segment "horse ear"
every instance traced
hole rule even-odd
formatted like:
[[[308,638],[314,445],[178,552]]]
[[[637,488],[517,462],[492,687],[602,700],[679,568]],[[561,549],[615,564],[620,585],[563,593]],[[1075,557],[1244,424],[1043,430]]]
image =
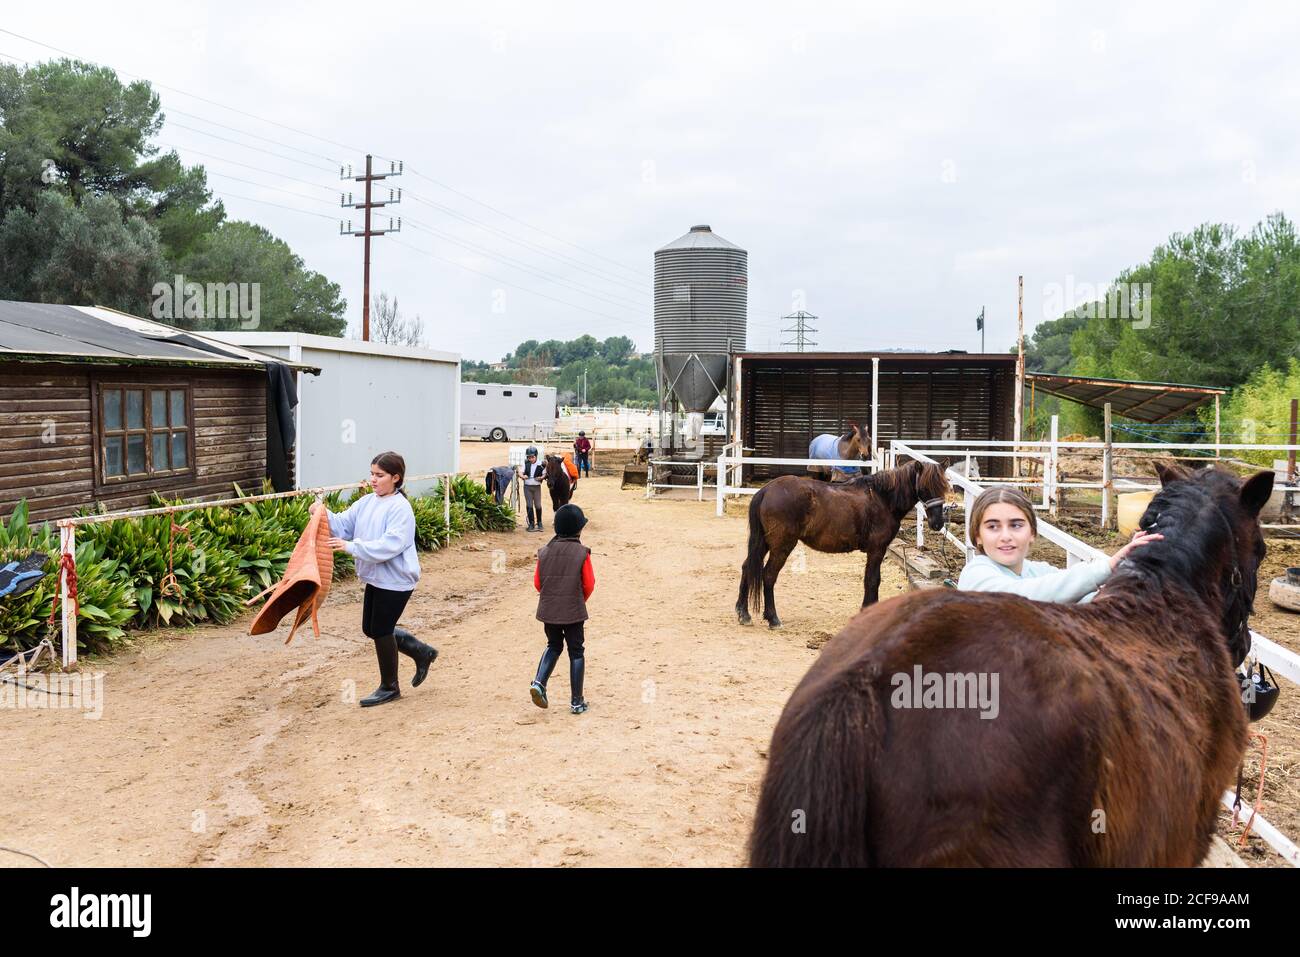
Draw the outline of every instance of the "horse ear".
[[[1170,460],[1157,460],[1154,464],[1154,468],[1162,486],[1167,486],[1176,481],[1184,481],[1191,478],[1191,473],[1186,469]]]
[[[1252,517],[1257,517],[1271,495],[1274,483],[1275,475],[1273,471],[1262,471],[1255,474],[1243,484],[1240,495],[1241,504]]]

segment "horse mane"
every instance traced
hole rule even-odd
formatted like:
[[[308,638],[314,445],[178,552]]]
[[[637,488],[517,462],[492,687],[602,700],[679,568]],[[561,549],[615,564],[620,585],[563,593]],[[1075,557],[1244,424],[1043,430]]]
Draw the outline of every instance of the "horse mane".
[[[1208,559],[1232,549],[1236,536],[1231,517],[1225,513],[1208,483],[1218,484],[1222,479],[1202,472],[1200,481],[1191,479],[1174,482],[1162,489],[1153,499],[1138,523],[1143,530],[1162,533],[1165,537],[1133,551],[1118,568],[1102,593],[1127,592],[1142,595],[1180,589],[1198,597],[1220,618],[1226,630],[1232,632],[1238,620],[1244,622],[1252,611],[1257,572],[1248,566],[1241,568],[1242,584],[1234,587],[1227,575],[1205,567]],[[1226,635],[1235,658],[1241,658],[1249,648],[1235,632]],[[1229,560],[1235,564],[1240,560],[1234,551]]]
[[[934,463],[924,463],[914,460],[901,466],[871,474],[850,479],[845,485],[876,493],[886,504],[889,509],[896,514],[910,509],[918,499],[918,489],[934,485],[941,486],[944,482],[942,468]]]

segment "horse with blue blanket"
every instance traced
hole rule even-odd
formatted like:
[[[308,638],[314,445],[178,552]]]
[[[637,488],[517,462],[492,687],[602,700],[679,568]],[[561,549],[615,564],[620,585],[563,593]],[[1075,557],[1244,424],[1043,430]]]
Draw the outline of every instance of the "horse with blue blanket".
[[[809,444],[809,459],[835,460],[869,459],[871,455],[871,442],[867,429],[849,420],[849,430],[842,436],[827,433],[815,436]],[[861,468],[850,466],[835,466],[811,465],[807,467],[809,473],[826,481],[845,481],[862,473]]]

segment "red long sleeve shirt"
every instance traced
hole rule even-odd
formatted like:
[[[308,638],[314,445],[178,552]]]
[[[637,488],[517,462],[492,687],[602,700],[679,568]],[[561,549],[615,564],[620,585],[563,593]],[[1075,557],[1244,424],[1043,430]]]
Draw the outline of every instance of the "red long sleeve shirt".
[[[594,572],[589,553],[582,567],[582,585],[584,600],[588,600],[594,591],[595,583]],[[536,590],[540,593],[541,589],[540,568],[540,561],[535,565],[534,583]]]

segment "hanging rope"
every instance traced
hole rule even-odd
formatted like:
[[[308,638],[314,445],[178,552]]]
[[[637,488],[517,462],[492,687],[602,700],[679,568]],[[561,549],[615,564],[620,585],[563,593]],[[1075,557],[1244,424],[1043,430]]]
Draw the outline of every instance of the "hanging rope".
[[[63,552],[56,569],[57,579],[61,584],[66,574],[66,585],[68,597],[72,600],[74,609],[73,614],[74,619],[79,616],[79,601],[78,597],[75,558],[73,554]],[[52,603],[48,624],[53,625],[57,617],[60,606],[60,588],[56,588]]]
[[[1251,815],[1245,823],[1245,829],[1235,842],[1240,848],[1244,848],[1247,837],[1251,836],[1251,827],[1255,820],[1255,815],[1260,813],[1260,805],[1264,803],[1264,772],[1269,768],[1269,738],[1254,731],[1249,740],[1260,739],[1260,787],[1256,788],[1255,797],[1255,806],[1251,807]],[[1236,801],[1232,802],[1232,827],[1236,827],[1242,811],[1242,775],[1239,771],[1236,780]]]
[[[161,595],[179,598],[183,596],[183,591],[174,574],[174,535],[179,532],[189,536],[190,532],[188,526],[179,525],[172,521],[169,525],[168,566],[168,572],[162,579],[159,590]]]

